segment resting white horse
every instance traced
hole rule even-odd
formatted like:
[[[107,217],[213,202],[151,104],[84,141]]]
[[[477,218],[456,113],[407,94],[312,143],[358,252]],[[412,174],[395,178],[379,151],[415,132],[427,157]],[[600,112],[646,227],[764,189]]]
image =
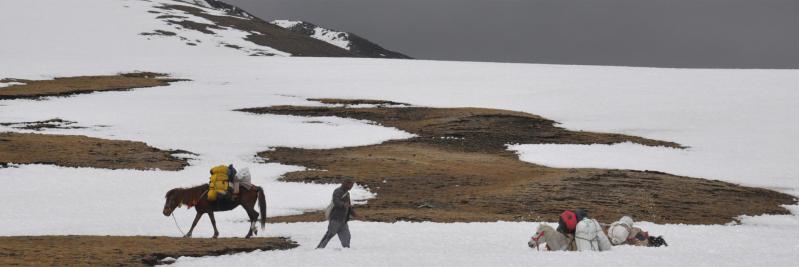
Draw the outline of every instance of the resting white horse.
[[[541,244],[546,244],[546,249],[552,251],[567,251],[565,250],[573,251],[575,250],[574,243],[565,235],[557,231],[550,226],[543,223],[539,225],[537,230],[535,234],[527,244],[532,248],[540,249]]]

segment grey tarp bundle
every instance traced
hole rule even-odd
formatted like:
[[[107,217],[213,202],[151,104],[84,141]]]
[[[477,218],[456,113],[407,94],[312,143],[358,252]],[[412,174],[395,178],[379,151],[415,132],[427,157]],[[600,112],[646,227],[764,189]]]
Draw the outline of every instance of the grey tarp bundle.
[[[606,251],[611,249],[611,244],[608,238],[603,231],[599,222],[594,219],[585,218],[577,224],[575,232],[575,241],[578,251]]]

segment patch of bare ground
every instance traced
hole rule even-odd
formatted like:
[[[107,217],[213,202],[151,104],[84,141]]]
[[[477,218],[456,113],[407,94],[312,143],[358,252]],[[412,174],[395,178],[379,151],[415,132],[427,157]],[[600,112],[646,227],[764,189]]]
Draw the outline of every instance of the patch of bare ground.
[[[516,155],[506,150],[505,145],[513,143],[536,144],[546,143],[563,144],[611,144],[625,142],[630,142],[653,146],[662,146],[674,148],[683,148],[680,144],[625,135],[576,131],[571,131],[555,126],[557,122],[527,113],[503,110],[478,108],[441,108],[419,107],[386,107],[364,108],[329,107],[274,106],[272,107],[240,109],[245,112],[303,116],[333,116],[373,121],[388,127],[393,127],[419,135],[409,140],[414,143],[423,143],[431,146],[453,150],[474,152],[478,151],[501,154]],[[345,100],[325,100],[326,103],[349,103]],[[372,99],[373,103],[380,103]]]
[[[152,32],[146,32],[140,33],[140,35],[149,36],[176,36],[177,34],[173,32],[161,30],[155,30]]]
[[[260,250],[284,250],[294,248],[298,245],[289,239],[276,237],[247,239],[239,238],[222,238],[216,239],[194,238],[189,239],[168,237],[142,236],[125,237],[115,236],[14,236],[10,237],[0,237],[0,266],[150,266],[171,262],[163,260],[168,257],[175,258],[183,256],[189,256],[194,257],[223,255]]]
[[[0,123],[0,126],[6,126],[17,129],[41,131],[45,129],[81,129],[87,127],[75,125],[77,124],[77,122],[65,120],[58,118],[43,120],[42,121],[22,122],[16,122]]]
[[[347,106],[352,105],[365,105],[388,106],[410,106],[410,104],[391,101],[380,100],[360,99],[345,99],[323,98],[310,98],[309,101],[314,101],[319,102],[324,104],[339,105],[343,105]]]
[[[83,136],[67,135],[52,135],[25,133],[7,133],[0,133],[0,163],[31,164],[49,164],[68,167],[90,167],[112,169],[137,169],[141,170],[156,169],[176,171],[184,168],[188,163],[186,159],[173,156],[172,154],[186,154],[186,151],[163,151],[140,142],[101,139]]]
[[[399,220],[415,221],[460,222],[508,220],[529,221],[556,221],[558,214],[565,209],[584,208],[595,218],[608,222],[627,214],[639,219],[661,223],[717,224],[729,222],[739,215],[783,214],[788,212],[779,205],[796,203],[792,196],[764,189],[741,186],[724,182],[671,175],[666,173],[623,170],[551,168],[521,161],[504,147],[507,143],[604,144],[632,142],[650,146],[662,146],[681,149],[681,144],[618,134],[571,131],[555,126],[556,122],[531,114],[504,110],[468,108],[387,107],[365,108],[276,106],[241,110],[254,113],[305,116],[333,116],[370,120],[386,126],[398,128],[419,135],[412,139],[388,141],[377,145],[332,149],[311,149],[279,148],[257,154],[269,161],[309,167],[313,169],[285,174],[282,181],[333,183],[348,175],[378,195],[358,209],[368,220],[391,222]],[[318,221],[323,219],[322,213],[316,212],[302,215],[273,218],[274,222]]]
[[[0,100],[5,99],[37,99],[42,97],[55,96],[64,96],[102,91],[122,91],[137,88],[141,88],[161,86],[166,86],[173,82],[182,81],[186,80],[180,79],[167,78],[166,74],[147,72],[138,72],[114,75],[100,76],[91,76],[59,77],[52,80],[31,80],[8,78],[0,80],[0,82],[18,82],[23,84],[10,86],[0,89]]]

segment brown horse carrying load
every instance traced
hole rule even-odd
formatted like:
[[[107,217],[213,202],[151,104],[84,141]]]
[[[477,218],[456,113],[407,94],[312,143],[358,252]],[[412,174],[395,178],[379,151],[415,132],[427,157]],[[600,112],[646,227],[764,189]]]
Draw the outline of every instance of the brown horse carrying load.
[[[218,195],[223,195],[227,194],[229,187],[229,183],[230,179],[235,173],[235,169],[232,168],[232,166],[218,165],[220,166],[213,167],[210,172],[211,174],[209,185],[209,188],[207,196],[209,201],[215,201]]]

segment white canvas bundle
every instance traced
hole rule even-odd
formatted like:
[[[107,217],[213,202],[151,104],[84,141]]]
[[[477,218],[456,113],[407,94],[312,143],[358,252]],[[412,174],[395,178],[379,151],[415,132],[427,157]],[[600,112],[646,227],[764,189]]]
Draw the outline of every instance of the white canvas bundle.
[[[623,216],[620,220],[611,224],[608,230],[608,236],[610,240],[613,245],[620,245],[626,242],[629,236],[634,223],[631,217],[627,216]]]
[[[251,175],[249,169],[250,168],[245,167],[238,171],[236,175],[236,180],[240,182],[249,183],[251,183]]]
[[[577,224],[575,234],[575,242],[579,251],[605,251],[610,250],[611,246],[610,242],[602,230],[601,225],[594,219],[585,218]]]

